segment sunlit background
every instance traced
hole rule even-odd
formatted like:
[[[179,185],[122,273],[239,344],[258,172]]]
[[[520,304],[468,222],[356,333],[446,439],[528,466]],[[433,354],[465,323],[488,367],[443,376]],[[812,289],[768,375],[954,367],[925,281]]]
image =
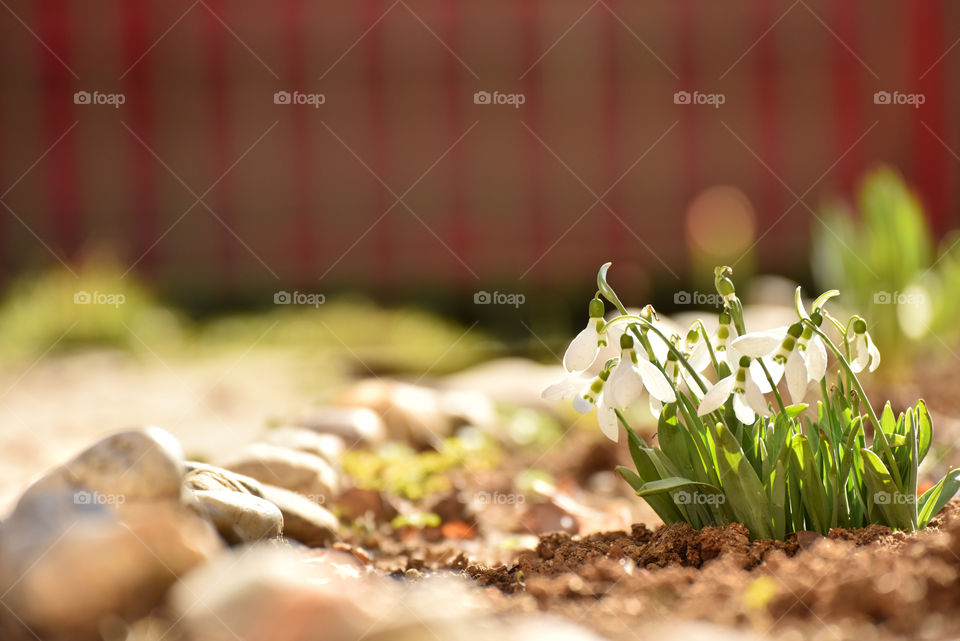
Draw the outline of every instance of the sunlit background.
[[[960,265],[951,231],[957,224],[960,84],[960,7],[948,2],[535,2],[285,2],[275,5],[231,1],[95,3],[9,0],[0,11],[0,201],[1,351],[5,359],[13,418],[5,436],[28,455],[47,452],[47,442],[23,443],[25,427],[61,419],[69,402],[37,416],[35,395],[17,396],[39,375],[38,393],[71,377],[93,386],[91,371],[121,371],[126,359],[181,378],[171,387],[183,392],[202,382],[201,400],[168,392],[131,411],[127,405],[157,396],[148,375],[120,376],[100,385],[92,423],[154,421],[206,412],[254,426],[304,399],[324,398],[335,382],[352,376],[407,375],[428,380],[492,358],[522,354],[552,364],[583,319],[598,265],[613,260],[612,281],[629,304],[654,303],[664,314],[711,308],[712,267],[732,264],[746,301],[790,305],[791,289],[772,274],[803,284],[807,291],[838,287],[842,305],[864,312],[891,365],[882,374],[892,381],[910,376],[910,365],[931,355],[954,362]],[[69,368],[56,358],[105,347],[109,356]],[[264,398],[256,411],[243,405],[257,395],[232,383],[253,377]]]

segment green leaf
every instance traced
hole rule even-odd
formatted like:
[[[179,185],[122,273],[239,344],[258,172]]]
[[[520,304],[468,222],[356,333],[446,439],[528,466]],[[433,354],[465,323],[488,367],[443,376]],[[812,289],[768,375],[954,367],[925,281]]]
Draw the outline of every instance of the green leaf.
[[[794,438],[792,445],[793,455],[791,462],[794,473],[800,479],[802,503],[811,520],[810,527],[826,536],[830,525],[831,513],[825,488],[821,479],[819,468],[814,458],[810,443],[806,437],[799,435]]]
[[[949,471],[940,481],[921,496],[918,502],[919,508],[918,524],[920,528],[926,527],[929,522],[960,489],[960,469],[954,469]]]
[[[869,449],[865,448],[861,450],[864,467],[864,480],[867,487],[868,494],[866,498],[871,514],[878,512],[882,515],[884,525],[904,530],[912,530],[911,507],[907,504],[912,498],[900,491],[880,457]],[[870,520],[877,522],[872,515]]]
[[[680,477],[671,477],[645,483],[636,493],[643,497],[656,495],[687,487],[692,487],[705,490],[709,493],[723,495],[723,491],[710,484],[701,483]]]
[[[717,454],[719,470],[723,488],[730,508],[737,519],[745,525],[754,538],[770,538],[773,534],[772,527],[773,521],[765,491],[753,467],[744,455],[739,443],[732,433],[722,423],[718,423],[714,429],[716,442],[718,446]]]
[[[793,418],[797,416],[807,409],[808,404],[804,403],[799,403],[784,407],[785,413],[787,418]]]
[[[917,463],[922,462],[928,453],[931,446],[933,429],[931,417],[924,401],[919,399],[915,407],[915,411],[917,415],[918,445],[918,454]]]
[[[643,498],[663,521],[667,524],[671,524],[686,521],[685,517],[682,515],[670,497],[666,496],[651,496]],[[623,466],[618,466],[616,470],[636,492],[644,485],[644,481],[641,477],[631,470]]]

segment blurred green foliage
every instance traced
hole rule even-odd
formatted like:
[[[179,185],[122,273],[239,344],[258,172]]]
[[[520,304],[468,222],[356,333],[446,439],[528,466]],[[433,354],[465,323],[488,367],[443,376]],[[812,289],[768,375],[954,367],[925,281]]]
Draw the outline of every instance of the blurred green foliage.
[[[881,168],[865,176],[858,195],[856,215],[843,205],[836,204],[826,207],[821,218],[822,224],[814,227],[812,262],[814,275],[821,286],[836,286],[852,308],[864,311],[872,334],[883,355],[900,366],[910,361],[914,349],[952,343],[958,337],[957,322],[960,305],[955,293],[960,285],[960,251],[955,247],[956,238],[948,237],[938,252],[932,233],[919,201],[896,172],[888,168]],[[903,369],[895,366],[883,369],[894,374]]]
[[[192,321],[185,313],[166,306],[132,275],[124,275],[123,267],[108,257],[94,255],[70,271],[60,268],[18,278],[8,286],[0,302],[0,357],[10,360],[32,360],[47,353],[82,347],[106,347],[138,353],[155,352],[193,357],[233,350],[264,349],[288,350],[310,361],[363,374],[417,373],[444,374],[476,363],[503,349],[481,331],[413,307],[383,308],[361,298],[341,297],[317,306],[269,304],[264,310],[220,316],[201,322]],[[268,303],[273,303],[272,295],[264,294]]]
[[[376,451],[352,450],[343,453],[340,460],[344,470],[351,477],[358,487],[381,491],[415,500],[451,489],[450,472],[456,470],[477,471],[493,469],[499,460],[500,448],[490,436],[473,434],[467,438],[450,437],[445,439],[439,449],[420,452],[403,443],[388,443]]]

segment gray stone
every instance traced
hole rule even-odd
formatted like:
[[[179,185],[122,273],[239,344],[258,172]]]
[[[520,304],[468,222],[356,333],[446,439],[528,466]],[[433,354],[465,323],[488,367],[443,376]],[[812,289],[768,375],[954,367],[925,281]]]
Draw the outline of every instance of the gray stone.
[[[231,543],[242,543],[277,537],[283,530],[284,520],[280,509],[269,501],[244,492],[224,490],[196,490],[191,493],[197,500],[203,512],[211,521],[224,539]]]
[[[305,495],[316,503],[324,503],[338,492],[340,484],[339,475],[333,466],[325,459],[315,455],[267,443],[257,443],[248,447],[236,458],[224,465],[227,469],[253,478],[263,483],[269,483]]]
[[[321,433],[310,429],[299,427],[280,427],[269,431],[266,436],[266,442],[275,445],[309,453],[323,458],[336,467],[339,463],[339,458],[346,446],[343,438],[335,434]]]
[[[23,496],[27,497],[36,492],[63,491],[88,492],[90,501],[113,505],[142,501],[179,499],[182,489],[182,479],[184,471],[183,451],[175,437],[160,428],[151,426],[112,434],[98,441],[69,461],[48,472],[33,483]]]
[[[227,490],[248,493],[262,498],[262,486],[256,479],[219,467],[202,463],[187,461],[186,466],[187,471],[184,477],[184,484],[187,489],[194,490]]]
[[[283,535],[312,547],[329,545],[338,538],[339,521],[328,509],[297,493],[264,483],[263,488],[263,497],[279,508],[283,516]]]
[[[386,428],[379,414],[369,408],[361,407],[324,406],[312,409],[296,421],[296,425],[323,434],[330,434],[341,437],[348,448],[375,445],[382,442],[386,439]]]
[[[3,598],[6,608],[0,608],[0,629],[29,629],[26,638],[59,638],[80,641],[100,638],[100,625],[109,617],[131,620],[145,615],[162,602],[168,587],[190,569],[209,560],[221,550],[222,543],[211,525],[175,501],[123,504],[118,510],[101,503],[78,502],[72,489],[48,492],[37,490],[23,497],[14,511],[0,526],[0,585],[6,586]]]

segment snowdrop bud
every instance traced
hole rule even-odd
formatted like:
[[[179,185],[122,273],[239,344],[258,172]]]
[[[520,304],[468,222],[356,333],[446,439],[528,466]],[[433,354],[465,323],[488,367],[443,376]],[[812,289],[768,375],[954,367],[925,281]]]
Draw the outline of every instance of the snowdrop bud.
[[[603,302],[599,298],[595,298],[590,301],[589,308],[589,316],[592,318],[602,318],[605,312],[605,308]]]
[[[634,347],[634,341],[633,337],[629,334],[625,332],[620,338],[620,345],[621,349],[630,349]]]
[[[855,333],[859,335],[866,333],[867,327],[865,322],[862,318],[858,318],[854,320],[853,327]]]
[[[730,277],[733,272],[732,268],[724,266],[725,267],[717,267],[715,271],[715,286],[717,291],[725,300],[729,300],[735,297],[735,287]]]
[[[750,357],[746,356],[742,356],[739,361],[739,367],[744,368],[748,368],[750,365],[751,360]]]
[[[799,338],[803,331],[802,323],[798,322],[790,326],[787,331],[788,335],[794,338]]]
[[[815,311],[810,315],[810,319],[814,325],[820,327],[823,321],[823,316],[819,311]]]

